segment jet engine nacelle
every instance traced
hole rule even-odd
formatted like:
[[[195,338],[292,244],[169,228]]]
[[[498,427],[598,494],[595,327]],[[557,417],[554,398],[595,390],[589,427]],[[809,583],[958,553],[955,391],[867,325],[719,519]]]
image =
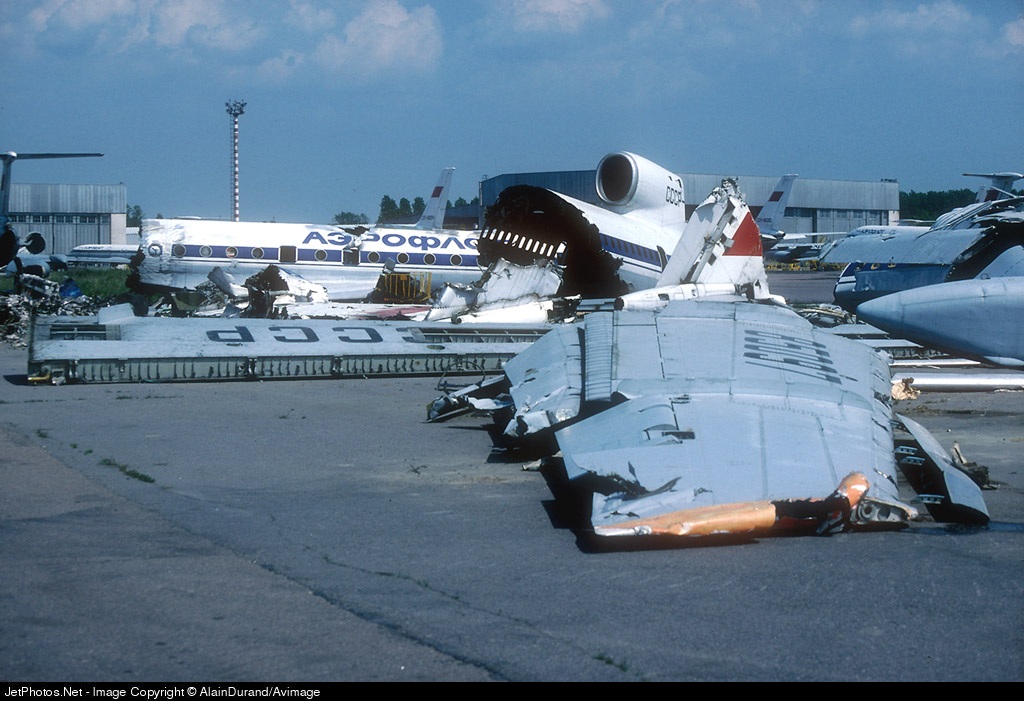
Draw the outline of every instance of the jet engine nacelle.
[[[677,227],[680,231],[685,222],[685,201],[683,183],[679,176],[638,155],[624,151],[609,154],[600,161],[596,175],[596,189],[601,200],[617,213],[647,220],[661,227]]]

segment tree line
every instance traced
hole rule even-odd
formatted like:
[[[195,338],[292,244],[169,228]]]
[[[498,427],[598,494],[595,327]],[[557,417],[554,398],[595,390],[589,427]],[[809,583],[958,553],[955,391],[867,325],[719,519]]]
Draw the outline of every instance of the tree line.
[[[950,210],[975,202],[976,192],[967,188],[954,190],[920,192],[912,191],[899,193],[900,207],[900,218],[905,219],[932,221]]]
[[[388,195],[384,195],[381,200],[376,223],[385,223],[410,219],[419,217],[425,209],[426,203],[422,197],[417,197],[411,201],[403,197],[397,202]],[[366,214],[344,211],[334,215],[334,222],[341,225],[365,225],[370,223]],[[126,227],[142,227],[142,220],[147,217],[140,206],[128,204],[126,212]],[[450,200],[446,203],[448,207],[461,207],[479,202],[479,198],[475,197],[468,202],[460,196],[453,204]],[[164,215],[157,213],[156,218],[161,219]]]
[[[927,221],[933,221],[943,214],[957,208],[965,206],[974,202],[977,196],[977,190],[966,189],[920,192],[913,191],[907,192],[900,192],[900,215],[902,219],[909,219]],[[1019,196],[1023,191],[1011,190],[1012,194]]]
[[[402,198],[397,202],[388,195],[384,195],[381,200],[376,223],[381,224],[418,218],[427,206],[422,197],[417,197],[410,202],[407,198]],[[334,220],[338,225],[369,224],[369,218],[363,213],[357,214],[353,212],[344,211],[335,215]],[[446,207],[461,207],[479,202],[479,197],[467,202],[464,198],[460,197],[453,203],[449,200]]]

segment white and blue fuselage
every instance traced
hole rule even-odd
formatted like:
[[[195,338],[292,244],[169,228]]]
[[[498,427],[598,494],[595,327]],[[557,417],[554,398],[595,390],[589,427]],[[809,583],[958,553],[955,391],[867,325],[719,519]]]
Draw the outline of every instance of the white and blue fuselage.
[[[386,264],[398,272],[429,275],[432,288],[449,283],[469,283],[481,276],[477,261],[477,232],[407,227],[342,227],[330,225],[236,222],[183,219],[145,220],[136,270],[139,283],[148,288],[173,290],[192,289],[206,281],[211,269],[218,267],[232,275],[238,284],[272,264],[289,273],[325,287],[331,300],[360,300],[372,292]]]

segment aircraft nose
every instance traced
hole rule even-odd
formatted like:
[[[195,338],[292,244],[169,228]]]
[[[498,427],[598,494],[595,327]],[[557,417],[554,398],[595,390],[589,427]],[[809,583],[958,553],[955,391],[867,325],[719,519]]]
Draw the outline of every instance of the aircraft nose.
[[[900,293],[896,293],[875,298],[864,302],[857,306],[856,311],[857,315],[861,320],[893,333],[898,334],[904,332],[904,320],[905,304]]]

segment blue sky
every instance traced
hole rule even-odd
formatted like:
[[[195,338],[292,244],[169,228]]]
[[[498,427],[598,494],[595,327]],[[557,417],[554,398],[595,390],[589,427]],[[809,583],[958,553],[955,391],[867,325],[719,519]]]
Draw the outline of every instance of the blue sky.
[[[609,150],[631,150],[678,172],[777,175],[863,180],[898,178],[902,191],[975,187],[963,171],[1024,170],[1024,0],[941,0],[918,2],[874,0],[363,0],[324,2],[310,0],[3,0],[0,4],[0,86],[0,151],[101,151],[104,159],[22,162],[15,165],[15,182],[126,183],[129,201],[148,214],[230,217],[230,120],[224,102],[238,98],[248,103],[240,122],[241,219],[326,222],[343,209],[375,217],[381,196],[426,197],[443,166],[456,166],[451,199],[475,196],[479,178],[510,172],[593,168]],[[707,193],[687,193],[690,202]]]

